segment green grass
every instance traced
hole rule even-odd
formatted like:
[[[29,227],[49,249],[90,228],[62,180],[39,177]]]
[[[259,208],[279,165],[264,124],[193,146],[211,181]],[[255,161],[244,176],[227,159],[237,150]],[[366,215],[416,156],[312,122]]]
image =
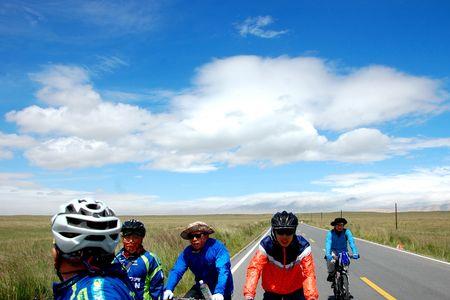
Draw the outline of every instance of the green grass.
[[[345,217],[349,223],[346,227],[351,229],[354,236],[394,247],[401,243],[405,250],[421,254],[450,262],[450,211],[440,212],[404,212],[398,213],[398,229],[395,228],[395,213],[353,212],[343,212],[343,217]],[[331,229],[330,222],[336,217],[340,217],[340,212],[338,213],[323,213],[301,214],[300,217],[305,223],[324,228]]]
[[[50,226],[50,217],[38,216],[6,216],[0,218],[0,286],[0,299],[52,299],[51,283],[57,281],[50,252],[52,241]],[[207,216],[144,216],[138,218],[145,223],[147,230],[147,235],[144,241],[145,248],[155,253],[161,259],[165,276],[173,265],[179,253],[188,245],[188,241],[183,240],[179,235],[185,226],[190,223],[199,220],[205,221],[216,229],[216,233],[211,236],[224,242],[232,255],[236,253],[262,232],[269,225],[270,215],[209,215]],[[193,283],[193,277],[188,271],[175,290],[175,295],[181,295],[190,288]],[[128,217],[121,217],[122,221]]]

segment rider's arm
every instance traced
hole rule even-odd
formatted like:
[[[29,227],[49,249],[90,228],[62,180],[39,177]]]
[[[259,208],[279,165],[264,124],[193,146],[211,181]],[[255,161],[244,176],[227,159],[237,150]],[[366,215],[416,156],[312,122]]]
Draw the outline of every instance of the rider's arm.
[[[182,277],[188,266],[187,265],[185,258],[185,252],[187,251],[183,251],[179,256],[174,266],[169,273],[167,284],[165,289],[168,290],[174,291],[174,289]]]
[[[220,243],[219,251],[217,253],[215,264],[216,268],[218,272],[218,277],[216,286],[213,292],[213,294],[217,294],[218,293],[224,295],[226,286],[227,280],[230,275],[230,270],[231,266],[229,253],[228,251],[223,244]]]
[[[149,266],[147,275],[145,279],[144,295],[149,295],[151,297],[148,299],[158,300],[156,299],[161,299],[164,288],[164,277],[161,265],[159,260],[154,254],[148,253],[149,261]]]
[[[329,257],[333,254],[331,254],[332,238],[332,232],[330,231],[328,231],[326,236],[325,247],[325,254],[328,258]]]
[[[304,295],[306,300],[317,300],[319,297],[316,281],[315,268],[312,254],[310,245],[307,246],[300,256],[304,256],[301,259],[301,263],[304,281],[303,282],[303,289]]]
[[[345,232],[345,233],[347,237],[348,242],[352,251],[353,256],[354,255],[358,255],[358,250],[354,241],[353,235],[349,229],[348,228]]]
[[[260,244],[260,249],[258,249],[252,259],[247,268],[246,281],[244,287],[244,298],[250,298],[254,299],[256,294],[256,288],[264,266],[268,261],[267,255]]]

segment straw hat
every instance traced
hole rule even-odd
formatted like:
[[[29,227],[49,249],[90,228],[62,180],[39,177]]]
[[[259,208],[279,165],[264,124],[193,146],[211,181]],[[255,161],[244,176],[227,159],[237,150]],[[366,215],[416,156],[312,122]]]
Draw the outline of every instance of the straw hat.
[[[214,229],[205,223],[200,221],[196,221],[196,222],[190,224],[184,229],[180,235],[182,238],[188,240],[189,238],[189,234],[195,232],[201,232],[207,234],[211,234],[215,232]]]

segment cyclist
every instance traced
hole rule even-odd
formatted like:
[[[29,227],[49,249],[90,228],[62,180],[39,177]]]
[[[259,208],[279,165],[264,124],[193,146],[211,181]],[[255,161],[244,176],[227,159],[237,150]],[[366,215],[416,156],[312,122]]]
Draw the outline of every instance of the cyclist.
[[[256,294],[256,289],[259,279],[262,274],[262,286],[265,291],[263,298],[265,300],[317,300],[319,296],[316,281],[315,268],[310,243],[301,236],[295,234],[298,224],[298,220],[294,213],[282,212],[278,212],[271,218],[271,235],[263,238],[247,269],[246,280],[244,288],[244,297],[247,299],[254,299]]]
[[[97,299],[101,300],[118,299],[134,299],[134,290],[126,273],[119,264],[111,264],[114,257],[114,250],[119,240],[121,223],[112,210],[101,201],[89,200],[74,200],[61,206],[58,213],[52,217],[52,231],[54,238],[54,245],[52,252],[56,272],[61,282],[53,284],[54,299],[60,300],[71,299]]]
[[[173,298],[173,291],[187,269],[188,268],[193,272],[196,282],[184,297],[188,298],[204,299],[198,282],[202,280],[208,285],[212,293],[212,300],[230,300],[233,292],[233,284],[230,259],[229,253],[224,244],[218,240],[208,237],[214,232],[213,228],[203,222],[198,221],[188,225],[181,233],[182,238],[190,241],[190,245],[185,248],[180,254],[174,266],[169,273],[167,284],[163,299],[165,300]]]
[[[359,258],[358,250],[355,244],[353,236],[349,229],[344,228],[348,221],[344,218],[335,218],[330,224],[335,227],[327,233],[325,247],[325,257],[327,262],[328,274],[327,281],[333,282],[335,269],[336,259],[339,253],[344,252],[348,252],[347,243],[349,244],[353,254],[354,260]]]
[[[122,239],[124,247],[117,253],[114,262],[120,262],[127,271],[130,280],[134,286],[136,293],[136,299],[140,300],[161,299],[163,291],[164,277],[160,261],[156,255],[150,252],[145,250],[142,244],[146,231],[144,224],[140,221],[135,219],[131,219],[124,222],[121,229],[122,235]]]

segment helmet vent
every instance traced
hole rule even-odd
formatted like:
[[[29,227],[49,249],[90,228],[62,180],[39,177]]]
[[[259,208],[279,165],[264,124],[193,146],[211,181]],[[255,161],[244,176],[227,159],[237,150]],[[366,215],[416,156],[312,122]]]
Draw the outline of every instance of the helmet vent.
[[[86,207],[93,210],[97,210],[99,209],[99,205],[97,204],[90,204],[86,205]]]
[[[103,230],[107,229],[114,228],[117,226],[117,220],[113,220],[115,221],[99,222],[86,221],[87,228],[88,227],[94,229]]]
[[[76,211],[73,205],[71,203],[70,205],[66,207],[66,213],[75,213]]]
[[[73,225],[76,226],[80,225],[83,221],[75,218],[69,217],[67,217],[67,222],[69,225]]]
[[[75,233],[65,232],[61,232],[60,234],[65,237],[68,238],[73,238],[80,235],[81,234]]]
[[[103,241],[105,238],[105,236],[91,235],[90,235],[86,237],[85,240],[94,241]]]
[[[112,240],[116,240],[118,238],[118,234],[111,234],[110,237]]]

